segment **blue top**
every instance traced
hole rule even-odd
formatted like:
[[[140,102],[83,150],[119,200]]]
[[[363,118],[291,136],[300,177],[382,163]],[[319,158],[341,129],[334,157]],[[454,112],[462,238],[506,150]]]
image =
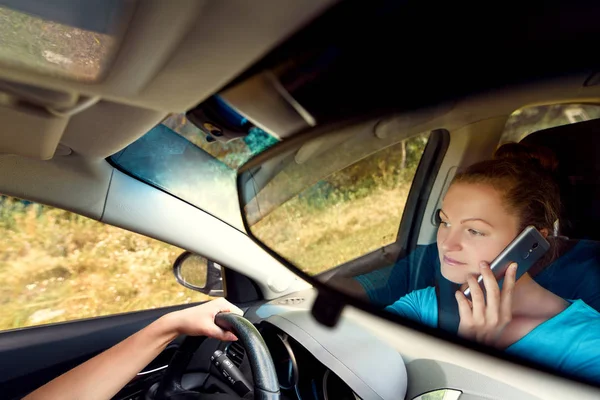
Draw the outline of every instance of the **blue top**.
[[[581,300],[576,300],[562,312],[539,325],[521,339],[506,348],[505,352],[538,362],[563,372],[573,374],[600,382],[600,314]],[[386,310],[428,326],[438,328],[438,313],[436,293],[434,287],[429,287],[425,289],[414,291],[387,307]]]
[[[393,265],[376,270],[354,278],[362,285],[372,303],[383,307],[391,304],[406,294],[419,289],[435,286],[436,276],[440,274],[440,263],[436,242],[428,245],[420,245],[409,255],[400,259]],[[533,278],[540,286],[565,299],[582,299],[587,304],[600,312],[600,243],[588,240],[580,240],[573,248],[551,264]]]

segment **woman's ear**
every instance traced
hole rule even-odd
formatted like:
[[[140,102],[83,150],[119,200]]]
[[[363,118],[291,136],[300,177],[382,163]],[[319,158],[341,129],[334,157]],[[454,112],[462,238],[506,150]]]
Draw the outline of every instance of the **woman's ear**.
[[[549,230],[547,228],[543,228],[539,231],[545,239],[546,238],[547,238],[549,234]]]

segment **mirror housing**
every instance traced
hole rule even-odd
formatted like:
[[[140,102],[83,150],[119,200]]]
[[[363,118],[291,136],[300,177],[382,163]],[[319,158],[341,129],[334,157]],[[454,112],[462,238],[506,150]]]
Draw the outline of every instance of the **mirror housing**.
[[[192,290],[216,297],[224,297],[222,270],[222,266],[197,254],[185,251],[176,259],[173,265],[173,272],[178,282],[183,286]]]

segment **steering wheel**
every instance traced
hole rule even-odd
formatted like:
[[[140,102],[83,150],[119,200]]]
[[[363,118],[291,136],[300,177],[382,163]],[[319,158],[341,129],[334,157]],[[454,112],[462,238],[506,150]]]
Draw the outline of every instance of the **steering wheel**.
[[[268,400],[279,400],[280,396],[278,379],[273,361],[266,345],[261,335],[253,324],[243,317],[233,313],[220,313],[215,316],[215,324],[225,330],[233,332],[241,342],[245,349],[250,363],[254,382],[254,391],[247,394],[243,399]],[[194,400],[241,399],[237,396],[228,394],[204,394],[184,389],[181,384],[182,377],[193,355],[206,337],[187,336],[172,358],[158,386],[152,387],[145,398],[156,400]]]

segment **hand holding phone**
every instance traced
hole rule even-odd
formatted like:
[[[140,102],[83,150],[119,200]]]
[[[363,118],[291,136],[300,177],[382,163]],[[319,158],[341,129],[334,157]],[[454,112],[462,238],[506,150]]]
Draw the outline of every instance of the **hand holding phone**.
[[[472,300],[467,300],[461,291],[455,293],[458,306],[460,321],[457,334],[464,338],[488,345],[503,348],[506,343],[502,341],[503,333],[512,320],[512,306],[517,266],[514,262],[507,268],[505,276],[504,287],[500,290],[496,279],[487,262],[480,262],[480,269],[487,294],[480,288],[474,275],[469,276],[467,282],[471,290]]]
[[[490,265],[490,269],[498,282],[499,288],[502,289],[502,285],[506,271],[509,265],[514,262],[518,264],[516,275],[516,281],[525,273],[549,250],[550,244],[536,228],[532,226],[528,226],[498,255]],[[485,289],[482,274],[477,279],[478,284],[485,293]],[[471,300],[471,291],[468,286],[463,292],[467,299]]]

